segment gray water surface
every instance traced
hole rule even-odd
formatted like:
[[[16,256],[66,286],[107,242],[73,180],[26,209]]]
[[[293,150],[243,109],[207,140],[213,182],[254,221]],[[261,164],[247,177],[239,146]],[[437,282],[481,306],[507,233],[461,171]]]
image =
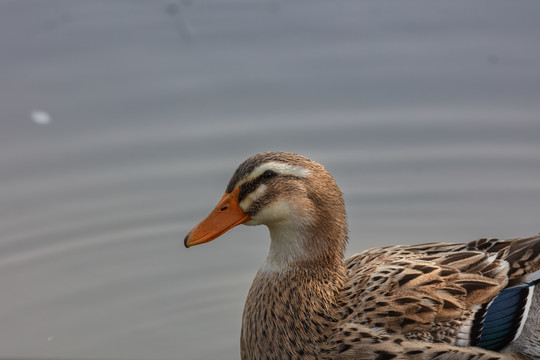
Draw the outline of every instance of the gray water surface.
[[[236,166],[251,154],[270,150],[298,152],[324,164],[344,191],[350,224],[349,254],[374,246],[436,241],[459,242],[486,236],[509,237],[527,236],[540,232],[540,5],[538,1],[288,1],[196,1],[168,2],[19,0],[0,3],[0,358],[147,359],[238,359],[242,305],[256,270],[266,254],[270,242],[265,228],[239,227],[211,243],[186,250],[182,244],[185,234],[215,206]]]

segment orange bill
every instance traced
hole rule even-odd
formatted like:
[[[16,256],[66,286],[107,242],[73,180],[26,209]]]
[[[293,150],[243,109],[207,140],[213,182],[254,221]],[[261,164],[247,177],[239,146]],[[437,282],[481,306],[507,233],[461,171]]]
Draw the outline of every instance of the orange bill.
[[[236,189],[230,193],[225,193],[221,200],[210,214],[194,228],[188,233],[184,240],[185,247],[188,247],[208,242],[215,239],[234,227],[249,220],[250,216],[243,211],[239,205],[238,198],[239,188]]]

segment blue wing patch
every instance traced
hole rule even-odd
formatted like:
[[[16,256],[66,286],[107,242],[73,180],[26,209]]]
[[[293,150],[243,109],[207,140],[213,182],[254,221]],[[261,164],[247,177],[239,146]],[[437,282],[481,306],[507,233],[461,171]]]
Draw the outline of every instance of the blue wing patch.
[[[484,305],[476,314],[473,327],[471,331],[471,345],[481,347],[490,350],[497,351],[503,348],[515,339],[519,332],[522,324],[526,319],[525,317],[528,310],[530,300],[529,293],[532,293],[536,282],[504,289],[499,294],[492,302]]]

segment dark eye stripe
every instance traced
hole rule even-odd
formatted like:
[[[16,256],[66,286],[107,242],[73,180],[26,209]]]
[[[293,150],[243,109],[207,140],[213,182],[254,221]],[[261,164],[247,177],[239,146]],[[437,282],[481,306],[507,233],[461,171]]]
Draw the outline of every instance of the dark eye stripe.
[[[275,176],[266,177],[266,172],[261,175],[255,179],[253,181],[242,184],[240,187],[238,202],[240,202],[251,193],[255,191],[261,183],[267,182],[269,180],[277,176],[278,175],[273,172]]]
[[[265,178],[263,174],[254,180],[250,182],[245,183],[240,186],[238,202],[240,202],[251,193],[255,191],[261,183],[267,183],[271,181],[275,178],[279,176],[281,178],[292,178],[304,181],[305,179],[301,177],[287,174],[288,175],[278,174],[276,172],[275,176],[269,178]]]
[[[240,189],[238,197],[238,202],[240,202],[247,196],[251,193],[256,190],[256,189],[260,183],[260,182],[254,181],[251,182],[245,183],[240,186]]]

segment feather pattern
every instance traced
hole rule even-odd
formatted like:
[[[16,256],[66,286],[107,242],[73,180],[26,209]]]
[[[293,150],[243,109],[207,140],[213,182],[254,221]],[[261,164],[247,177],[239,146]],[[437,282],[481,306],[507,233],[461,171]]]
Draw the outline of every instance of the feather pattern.
[[[347,240],[347,225],[342,195],[334,180],[320,164],[295,154],[285,153],[263,153],[251,157],[239,166],[227,186],[227,195],[240,192],[242,211],[249,215],[248,225],[267,225],[272,241],[269,255],[254,280],[246,301],[242,323],[241,346],[242,359],[327,359],[360,360],[420,359],[457,360],[540,359],[540,291],[538,286],[540,271],[540,234],[532,237],[504,240],[485,238],[461,244],[438,243],[404,246],[392,246],[366,250],[345,260],[343,255]]]

